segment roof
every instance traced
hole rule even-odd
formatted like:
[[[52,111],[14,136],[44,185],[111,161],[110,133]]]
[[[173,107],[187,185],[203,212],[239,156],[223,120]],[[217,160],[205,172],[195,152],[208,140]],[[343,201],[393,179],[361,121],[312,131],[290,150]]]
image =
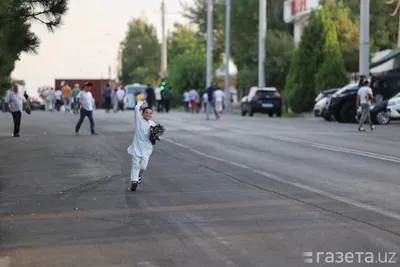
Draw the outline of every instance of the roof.
[[[369,68],[373,68],[383,64],[393,59],[399,55],[400,55],[400,48],[395,48],[389,53],[385,56],[380,59],[380,60],[373,62],[369,65]]]

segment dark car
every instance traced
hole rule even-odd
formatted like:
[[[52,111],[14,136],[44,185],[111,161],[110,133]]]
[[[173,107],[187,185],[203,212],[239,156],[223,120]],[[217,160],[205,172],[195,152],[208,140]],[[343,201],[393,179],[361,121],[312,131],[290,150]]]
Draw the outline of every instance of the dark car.
[[[351,83],[342,88],[332,95],[329,99],[328,107],[326,111],[325,116],[332,116],[339,122],[352,123],[356,122],[356,116],[357,112],[356,107],[356,102],[357,94],[359,87],[359,85],[355,83]]]
[[[372,76],[371,79],[371,87],[373,91],[374,95],[374,99],[378,102],[389,99],[395,95],[400,92],[400,71],[399,69],[395,69],[384,73],[378,76]]]
[[[282,113],[282,103],[281,96],[276,88],[272,87],[261,88],[257,87],[253,87],[249,89],[249,94],[241,99],[240,108],[241,106],[241,113],[244,117],[247,113],[252,116],[256,113],[267,113],[271,118],[275,113],[277,117],[281,117]]]
[[[371,104],[370,108],[370,112],[371,120],[373,124],[380,124],[382,125],[387,124],[391,121],[390,120],[389,114],[387,110],[387,105],[389,100],[385,100],[380,102]],[[360,120],[361,116],[361,108],[358,109],[356,118],[357,122]]]

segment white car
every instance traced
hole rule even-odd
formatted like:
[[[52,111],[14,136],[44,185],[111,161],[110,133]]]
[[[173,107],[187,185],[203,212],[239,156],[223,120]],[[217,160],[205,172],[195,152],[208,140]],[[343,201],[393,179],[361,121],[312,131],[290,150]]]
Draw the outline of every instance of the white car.
[[[391,119],[400,119],[400,93],[398,93],[388,101],[387,110]]]
[[[315,104],[313,109],[313,113],[315,117],[319,117],[320,116],[325,118],[324,114],[329,105],[330,101],[330,96],[339,90],[337,89],[339,88],[336,88],[327,90],[324,91],[319,93],[315,100],[316,104]]]

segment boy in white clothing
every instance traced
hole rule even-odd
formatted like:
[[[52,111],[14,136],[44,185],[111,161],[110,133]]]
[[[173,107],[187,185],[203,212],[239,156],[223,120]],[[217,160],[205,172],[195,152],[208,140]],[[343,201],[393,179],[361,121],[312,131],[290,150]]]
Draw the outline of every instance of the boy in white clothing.
[[[157,125],[151,120],[153,112],[151,108],[147,107],[143,108],[142,114],[140,114],[140,107],[146,102],[138,101],[135,107],[135,113],[136,127],[134,137],[131,145],[128,149],[128,153],[132,156],[131,185],[131,191],[136,191],[137,186],[141,183],[142,179],[142,173],[146,170],[149,160],[150,156],[153,151],[153,146],[150,140],[150,127]]]

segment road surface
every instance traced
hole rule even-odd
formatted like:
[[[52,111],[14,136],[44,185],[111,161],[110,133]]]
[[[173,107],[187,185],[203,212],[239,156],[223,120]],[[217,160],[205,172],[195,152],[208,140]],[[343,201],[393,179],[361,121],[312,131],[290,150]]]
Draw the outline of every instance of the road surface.
[[[143,182],[136,192],[129,192],[130,156],[125,152],[132,139],[134,121],[132,112],[108,114],[96,109],[95,114],[96,126],[99,136],[90,137],[88,121],[84,122],[81,136],[74,136],[74,126],[78,118],[74,114],[33,112],[30,116],[23,114],[20,139],[11,137],[12,120],[10,114],[0,114],[0,201],[0,237],[1,243],[0,266],[54,267],[89,266],[103,267],[152,266],[352,266],[348,264],[329,264],[329,260],[338,263],[341,259],[340,254],[329,254],[339,252],[348,253],[347,261],[360,262],[355,266],[400,266],[400,124],[380,125],[374,132],[358,133],[356,125],[332,123],[312,118],[293,118],[243,117],[235,115],[225,115],[219,120],[206,121],[203,114],[170,113],[154,115],[154,120],[165,125],[168,131],[156,146]],[[314,263],[304,263],[308,259]]]

